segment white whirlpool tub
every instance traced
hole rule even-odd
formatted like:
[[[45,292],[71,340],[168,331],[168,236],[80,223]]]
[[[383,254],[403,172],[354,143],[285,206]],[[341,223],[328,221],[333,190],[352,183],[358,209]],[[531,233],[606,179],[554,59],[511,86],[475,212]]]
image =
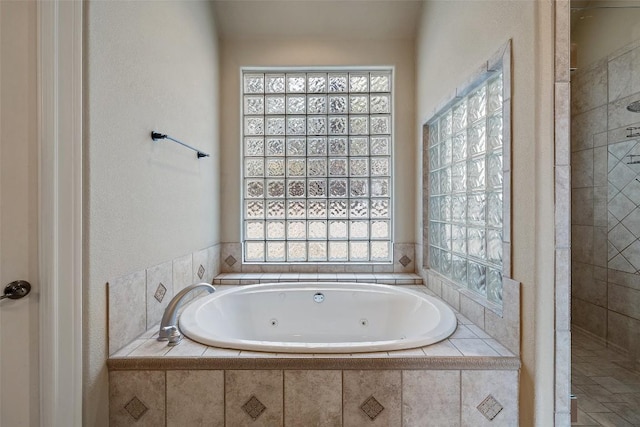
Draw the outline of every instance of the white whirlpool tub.
[[[283,353],[349,353],[382,351],[413,348],[432,344],[447,338],[455,331],[457,324],[455,313],[445,304],[432,296],[398,286],[358,283],[304,282],[300,283],[278,283],[241,286],[209,295],[190,304],[180,316],[179,325],[182,332],[191,339],[210,346],[247,350]]]

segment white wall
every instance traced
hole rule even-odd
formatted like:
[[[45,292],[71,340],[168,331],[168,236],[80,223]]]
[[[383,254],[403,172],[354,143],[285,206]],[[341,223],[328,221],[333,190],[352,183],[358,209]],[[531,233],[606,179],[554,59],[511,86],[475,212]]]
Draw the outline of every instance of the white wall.
[[[522,340],[521,347],[522,363],[520,395],[520,421],[522,426],[537,425],[542,426],[553,425],[553,285],[554,281],[553,154],[553,71],[552,16],[544,2],[527,1],[428,1],[424,3],[420,36],[417,42],[416,126],[417,148],[414,154],[417,169],[421,175],[421,129],[439,104],[455,93],[455,88],[463,85],[473,72],[508,40],[513,39],[512,65],[512,278],[522,283]],[[422,193],[419,187],[415,196],[417,225],[415,241],[422,242]]]
[[[395,205],[394,220],[394,239],[396,243],[414,242],[414,212],[411,208],[416,186],[416,175],[414,157],[414,40],[379,41],[375,40],[329,40],[290,38],[277,40],[223,40],[221,46],[222,82],[222,94],[221,127],[224,146],[222,154],[222,242],[240,242],[241,224],[240,200],[241,196],[240,171],[241,140],[240,135],[240,67],[247,66],[362,66],[387,65],[395,66],[395,102],[394,201]]]
[[[107,346],[107,311],[106,284],[109,280],[219,243],[219,77],[217,37],[211,3],[195,1],[148,1],[115,2],[93,1],[88,3],[86,15],[85,139],[86,147],[85,170],[85,229],[87,241],[85,251],[85,327],[84,424],[94,426],[106,425],[108,419]],[[168,134],[211,154],[210,158],[197,160],[195,153],[169,141],[153,142],[149,136],[152,129]]]

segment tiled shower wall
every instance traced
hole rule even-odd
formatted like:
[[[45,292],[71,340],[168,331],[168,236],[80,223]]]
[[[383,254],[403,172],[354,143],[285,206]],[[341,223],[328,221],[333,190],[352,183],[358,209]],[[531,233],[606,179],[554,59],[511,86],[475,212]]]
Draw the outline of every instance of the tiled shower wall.
[[[574,72],[571,83],[572,95],[571,167],[572,195],[572,324],[581,328],[625,350],[633,350],[640,340],[640,299],[640,208],[640,164],[628,164],[632,159],[627,155],[640,154],[639,137],[630,137],[628,127],[640,126],[640,114],[628,111],[626,107],[632,102],[640,99],[640,40],[616,52],[588,67]]]

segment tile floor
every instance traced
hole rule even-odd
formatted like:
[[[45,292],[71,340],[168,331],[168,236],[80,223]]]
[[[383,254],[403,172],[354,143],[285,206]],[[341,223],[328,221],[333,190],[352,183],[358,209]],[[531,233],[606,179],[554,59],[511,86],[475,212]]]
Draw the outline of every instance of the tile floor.
[[[613,426],[617,427],[640,426],[640,363],[635,364],[625,355],[606,347],[601,343],[574,329],[572,333],[572,393],[578,398],[578,421],[571,426]]]

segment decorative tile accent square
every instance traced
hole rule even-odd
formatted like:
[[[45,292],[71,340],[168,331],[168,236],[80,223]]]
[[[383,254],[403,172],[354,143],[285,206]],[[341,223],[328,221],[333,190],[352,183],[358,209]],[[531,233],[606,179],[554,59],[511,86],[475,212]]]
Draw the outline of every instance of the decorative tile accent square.
[[[401,258],[400,258],[399,262],[405,267],[410,263],[413,261],[407,256],[405,255]]]
[[[267,409],[253,394],[250,399],[241,407],[254,421]]]
[[[137,421],[148,411],[148,407],[139,399],[135,395],[125,406],[126,411]]]
[[[479,404],[477,408],[488,420],[492,420],[502,411],[503,407],[494,397],[490,394]]]
[[[203,277],[205,272],[205,268],[201,265],[200,266],[197,273],[200,279],[204,278]]]
[[[161,303],[167,291],[167,288],[162,284],[164,283],[159,283],[159,284],[156,291],[154,295],[154,298],[160,303]]]
[[[230,255],[225,259],[225,263],[230,267],[237,263],[236,257],[235,259],[232,255]]]
[[[359,408],[373,421],[385,408],[373,397],[375,396],[370,396]]]

